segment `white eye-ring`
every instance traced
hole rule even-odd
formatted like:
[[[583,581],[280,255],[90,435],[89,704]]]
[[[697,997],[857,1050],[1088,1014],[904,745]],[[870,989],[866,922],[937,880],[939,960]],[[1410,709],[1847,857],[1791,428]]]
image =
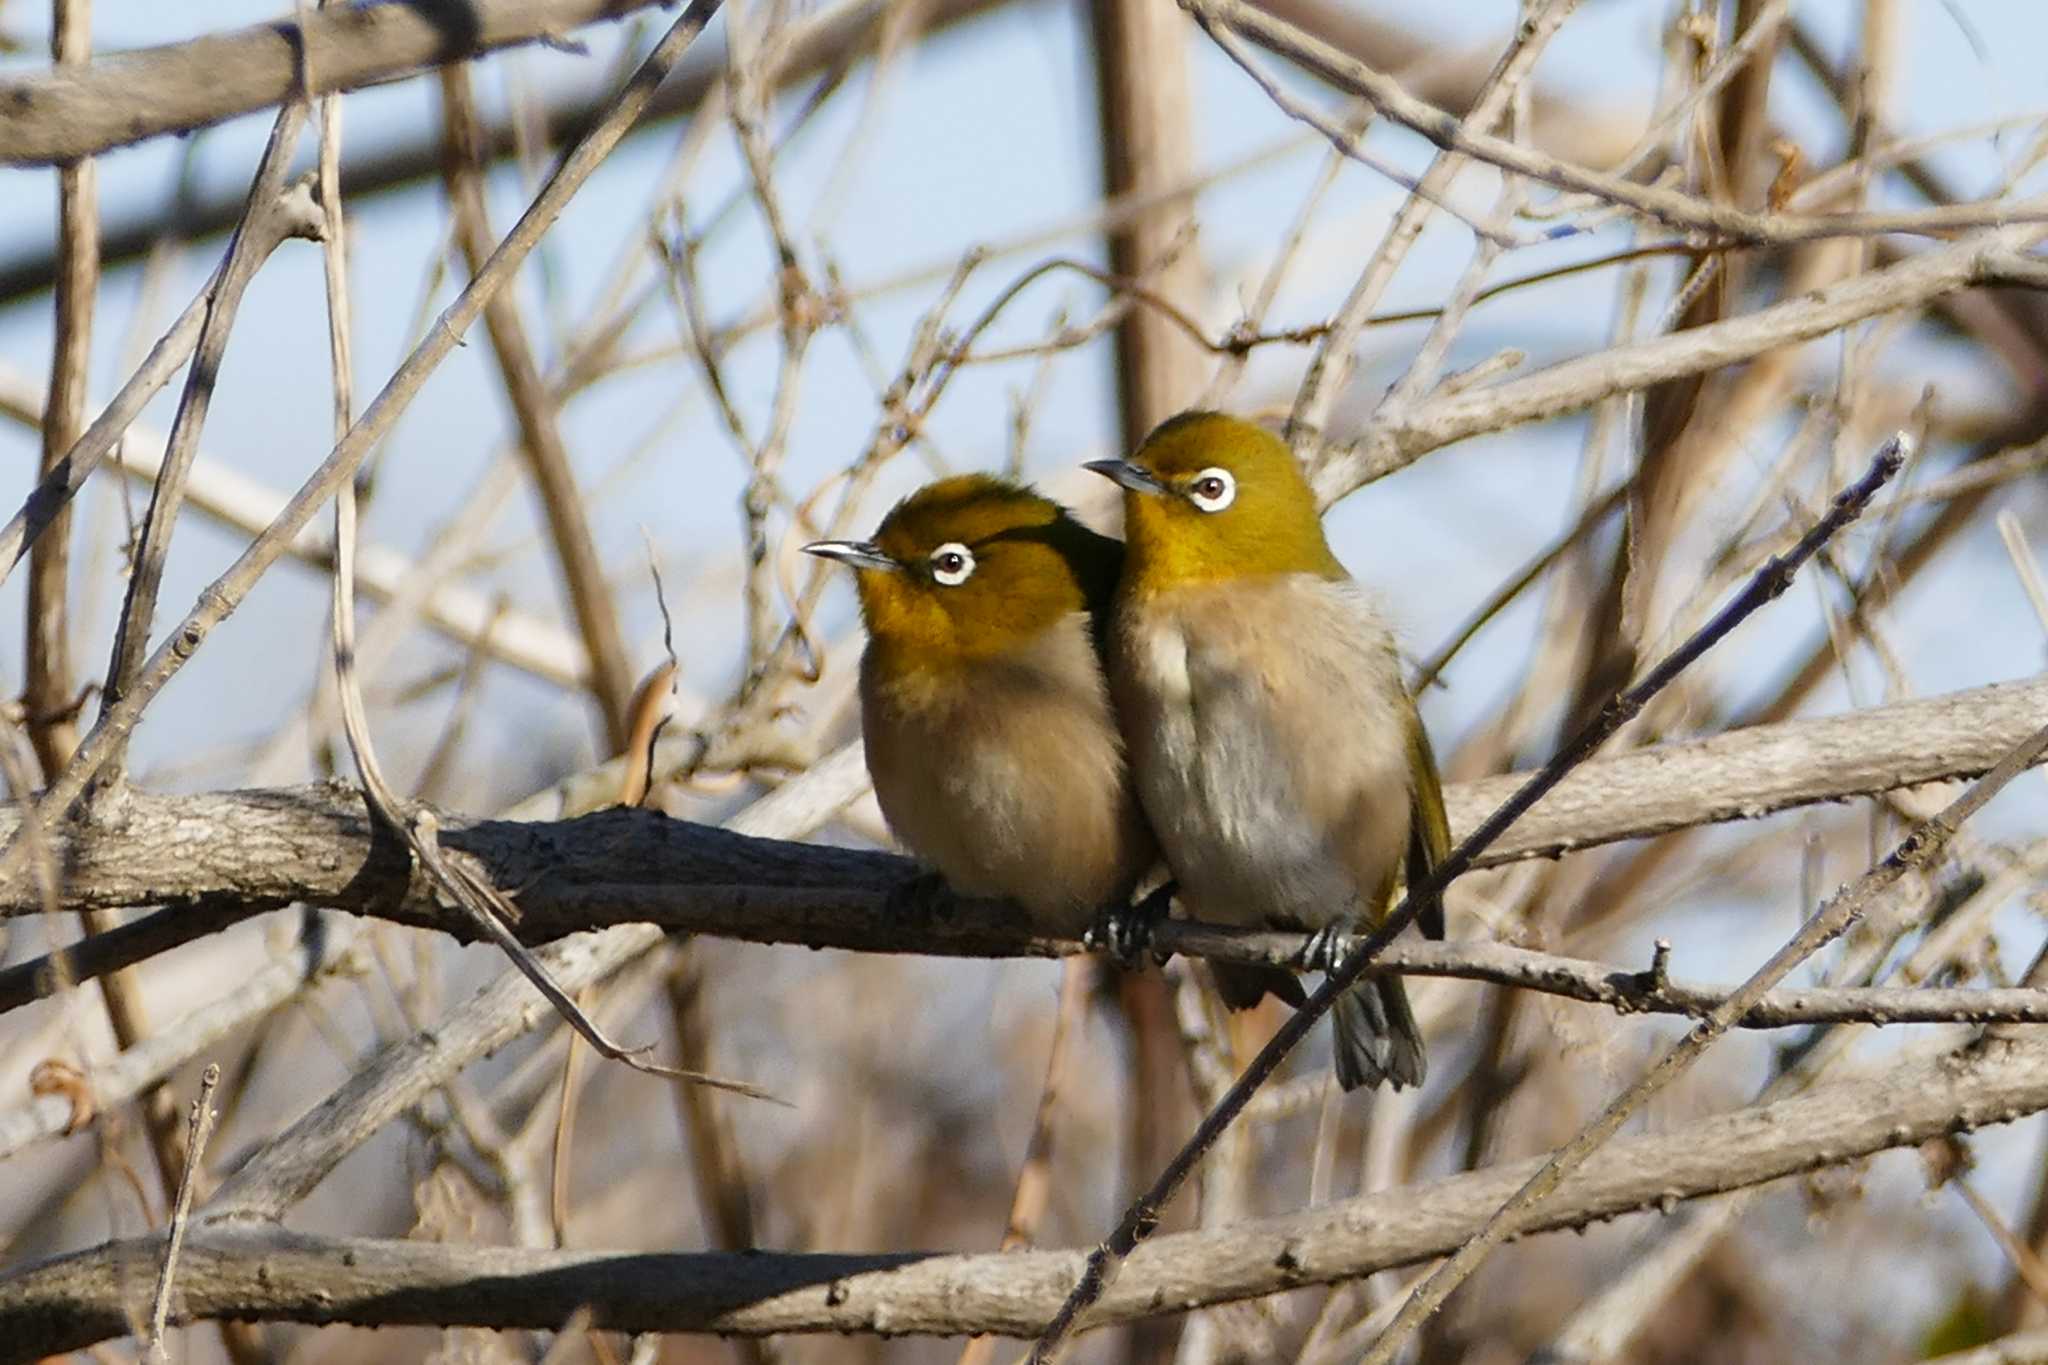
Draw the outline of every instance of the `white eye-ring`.
[[[1236,490],[1235,479],[1228,470],[1217,467],[1201,470],[1187,485],[1187,497],[1197,508],[1206,513],[1218,512],[1230,506],[1234,500]]]
[[[972,552],[964,545],[954,541],[939,546],[929,557],[929,563],[934,581],[943,586],[957,586],[965,582],[975,571],[976,562]]]

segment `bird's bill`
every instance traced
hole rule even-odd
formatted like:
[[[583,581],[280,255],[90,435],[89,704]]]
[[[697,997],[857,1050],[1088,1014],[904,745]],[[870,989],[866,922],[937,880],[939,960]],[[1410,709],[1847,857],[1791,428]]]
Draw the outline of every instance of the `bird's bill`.
[[[1161,495],[1170,491],[1165,484],[1147,470],[1129,461],[1120,459],[1107,459],[1085,463],[1083,467],[1106,477],[1130,491],[1153,495]]]
[[[829,541],[810,542],[801,548],[806,553],[837,561],[857,569],[873,569],[893,572],[901,568],[897,563],[882,552],[873,542]]]

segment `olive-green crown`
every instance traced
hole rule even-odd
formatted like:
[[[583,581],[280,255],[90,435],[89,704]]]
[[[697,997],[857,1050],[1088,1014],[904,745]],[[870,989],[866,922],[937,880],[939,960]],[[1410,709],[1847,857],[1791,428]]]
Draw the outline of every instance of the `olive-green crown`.
[[[1057,503],[1020,484],[981,473],[941,479],[909,495],[887,515],[876,534],[874,545],[896,568],[859,570],[858,585],[864,621],[878,648],[899,667],[930,667],[996,655],[1021,646],[1075,612],[1090,611],[1103,620],[1120,571],[1122,546],[1080,525]],[[973,571],[957,585],[940,582],[932,557],[949,544],[964,547],[973,560]]]
[[[1191,410],[1157,426],[1129,461],[1155,487],[1127,492],[1125,500],[1129,582],[1140,592],[1156,591],[1180,584],[1254,575],[1307,572],[1338,579],[1346,573],[1327,545],[1315,496],[1290,448],[1276,435],[1249,421],[1216,412]],[[1231,484],[1229,503],[1218,510],[1205,510],[1198,496],[1205,472],[1222,470]]]

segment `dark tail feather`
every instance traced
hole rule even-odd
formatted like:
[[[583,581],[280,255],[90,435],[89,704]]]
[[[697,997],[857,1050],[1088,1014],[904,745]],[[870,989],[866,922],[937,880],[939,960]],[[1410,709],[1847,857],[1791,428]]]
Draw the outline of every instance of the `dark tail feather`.
[[[1394,1088],[1422,1084],[1426,1069],[1422,1038],[1399,977],[1388,976],[1360,982],[1337,1000],[1333,1008],[1335,1072],[1343,1090],[1374,1087],[1390,1079]]]

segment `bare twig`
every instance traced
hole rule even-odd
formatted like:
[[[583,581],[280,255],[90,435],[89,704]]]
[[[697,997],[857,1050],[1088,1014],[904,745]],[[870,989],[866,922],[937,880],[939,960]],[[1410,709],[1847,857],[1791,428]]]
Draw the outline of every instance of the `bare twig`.
[[[1552,417],[1680,375],[1701,373],[1743,361],[1791,343],[1812,339],[1864,319],[1928,303],[1985,280],[2005,257],[2048,234],[2041,228],[2013,228],[1975,236],[1748,314],[1678,333],[1651,337],[1563,362],[1501,383],[1429,398],[1374,425],[1353,447],[1334,452],[1314,480],[1326,504],[1365,483],[1407,466],[1423,454],[1470,437]]]
[[[1993,1207],[1966,1177],[1958,1177],[1952,1182],[1958,1193],[1990,1234],[2011,1263],[2021,1282],[2042,1302],[2048,1303],[2048,1267],[2034,1251],[2018,1238]]]
[[[294,98],[279,113],[254,176],[247,211],[226,253],[217,287],[211,292],[137,548],[109,663],[96,734],[107,735],[91,776],[117,782],[126,733],[106,734],[105,722],[136,683],[148,649],[148,638],[174,526],[183,503],[185,486],[242,295],[267,256],[258,223],[280,196],[307,110],[304,99]]]
[[[1408,94],[1398,82],[1294,27],[1239,0],[1188,0],[1202,21],[1224,25],[1283,55],[1332,84],[1369,101],[1378,112],[1412,129],[1439,147],[1567,191],[1587,194],[1667,226],[1706,235],[1723,243],[1746,245],[1781,244],[1826,238],[1901,233],[1937,236],[1953,231],[2040,220],[2048,216],[2048,198],[2005,199],[1918,211],[1816,214],[1752,212],[1572,164],[1485,132],[1478,120],[1461,119]]]
[[[642,1059],[649,1046],[627,1047],[612,1041],[576,1003],[570,989],[556,981],[546,966],[518,940],[509,926],[520,919],[519,910],[482,874],[440,846],[438,818],[428,809],[401,816],[404,823],[399,827],[416,859],[483,937],[497,945],[558,1013],[602,1056],[651,1075],[698,1084],[781,1103],[767,1091],[753,1085],[682,1068],[667,1067]]]
[[[1590,503],[1570,527],[1497,588],[1487,600],[1472,611],[1450,638],[1418,666],[1409,687],[1418,694],[1433,686],[1447,666],[1481,629],[1536,582],[1622,506],[1630,486],[1624,481]]]
[[[99,275],[96,169],[90,158],[65,163],[58,172],[58,231],[53,354],[39,468],[46,478],[78,439],[85,425],[93,315]],[[77,729],[70,707],[72,677],[67,606],[70,522],[61,512],[34,548],[30,567],[23,703],[28,713],[28,730],[46,779],[61,771],[76,743]],[[53,7],[52,52],[57,69],[75,69],[91,56],[91,0],[57,0]]]
[[[155,1288],[146,1351],[151,1362],[169,1362],[169,1356],[163,1344],[177,1263],[187,1233],[198,1169],[217,1114],[211,1102],[222,1075],[218,1064],[210,1062],[201,1074],[199,1094],[191,1106],[186,1142],[186,1158],[166,1236],[162,1261]]]
[[[0,532],[0,584],[7,578],[24,553],[55,520],[98,463],[119,443],[122,435],[149,400],[190,357],[197,344],[203,322],[222,277],[218,271],[167,330],[103,412],[34,488],[22,507]],[[313,232],[316,219],[310,197],[290,195],[246,229],[264,255],[290,234]]]
[[[1406,200],[1344,302],[1304,376],[1289,417],[1289,434],[1299,453],[1313,454],[1320,465],[1322,433],[1355,364],[1353,351],[1360,330],[1427,221],[1432,207],[1447,191],[1467,161],[1448,149],[1435,157],[1416,189]],[[1550,39],[1575,7],[1576,0],[1549,0],[1518,30],[1514,41],[1494,65],[1470,114],[1476,123],[1489,128],[1498,123]],[[1198,3],[1193,9],[1199,23],[1220,42],[1226,33],[1212,10]],[[1239,50],[1225,49],[1249,70],[1249,59]]]
[[[552,397],[542,375],[518,302],[510,291],[500,291],[484,307],[484,319],[507,397],[518,425],[522,450],[550,529],[556,561],[590,661],[590,685],[599,709],[608,752],[620,752],[626,741],[627,712],[635,684],[616,613]],[[480,273],[495,241],[484,197],[480,126],[466,66],[452,63],[441,70],[447,189],[452,204],[456,236],[473,278]]]
[[[74,985],[106,975],[220,931],[270,909],[281,908],[287,901],[268,903],[232,897],[222,901],[203,901],[173,910],[161,910],[89,935],[80,941],[43,956],[0,969],[0,1014],[57,994]],[[40,872],[55,910],[57,899],[57,880]],[[51,869],[46,857],[37,865],[45,872]]]
[[[444,564],[465,554],[473,534],[445,531],[432,537],[433,551],[418,560],[375,541],[358,544],[356,590],[372,599],[395,603],[396,614],[413,615],[459,644],[483,649],[492,657],[562,687],[587,688],[589,667],[581,640],[550,618],[497,601],[444,571]],[[192,509],[250,536],[260,534],[288,501],[287,495],[202,452],[191,467],[186,499]],[[136,480],[153,482],[161,469],[164,434],[137,422],[112,444],[120,468]],[[20,375],[0,367],[0,412],[27,425],[41,426],[44,408]],[[325,573],[332,572],[332,547],[309,527],[290,543],[290,556]],[[488,478],[454,523],[466,527],[499,504],[495,478]],[[0,570],[7,566],[5,552],[18,526],[32,538],[38,529],[26,512],[0,534]],[[76,490],[75,470],[67,466],[60,477],[65,498]],[[310,227],[317,211],[308,197],[290,195],[295,204],[303,200]],[[34,507],[46,494],[41,487],[29,499]],[[197,304],[189,314],[194,328],[200,312]],[[73,447],[74,462],[86,448]]]
[[[111,1061],[87,1070],[84,1083],[102,1110],[123,1103],[158,1084],[175,1069],[330,975],[357,969],[363,961],[351,948],[302,939],[257,971],[227,995],[162,1026],[150,1036]],[[0,1112],[0,1159],[67,1131],[73,1114],[70,1103],[60,1096],[44,1096],[21,1108]]]
[[[740,1251],[755,1247],[757,1235],[751,1182],[744,1155],[727,1113],[716,1094],[708,1087],[680,1086],[675,1093],[692,1154],[698,1200],[712,1243],[723,1250]],[[678,1049],[686,1065],[699,1070],[710,1070],[709,1013],[704,1004],[704,968],[698,954],[685,944],[663,976],[673,1021]]]

